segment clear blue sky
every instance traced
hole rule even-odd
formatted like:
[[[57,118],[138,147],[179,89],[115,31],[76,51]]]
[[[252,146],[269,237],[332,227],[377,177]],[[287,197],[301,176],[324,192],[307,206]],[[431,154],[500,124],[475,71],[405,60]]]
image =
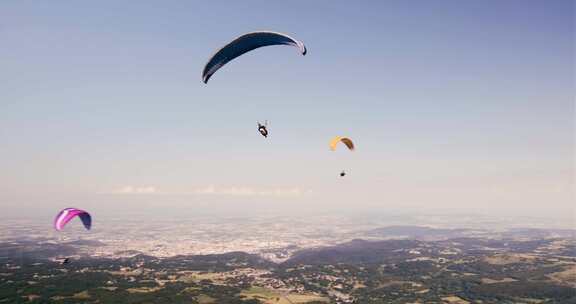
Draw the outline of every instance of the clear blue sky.
[[[574,98],[574,1],[338,1],[271,2],[267,1],[169,1],[108,1],[86,2],[56,1],[2,1],[0,10],[0,204],[17,211],[22,206],[66,207],[96,204],[101,200],[120,203],[149,195],[161,205],[164,195],[179,195],[182,206],[215,199],[243,205],[251,196],[289,204],[349,204],[350,200],[376,208],[409,206],[483,208],[499,212],[505,209],[535,212],[552,209],[573,212]],[[288,46],[263,48],[243,56],[217,72],[208,85],[201,83],[201,69],[213,51],[238,35],[255,30],[282,31],[306,43],[309,53],[304,57]],[[348,135],[356,141],[358,152],[328,152],[327,142],[333,135]],[[256,131],[256,120],[271,120],[271,137],[265,140]],[[342,168],[350,171],[345,180],[336,176]]]

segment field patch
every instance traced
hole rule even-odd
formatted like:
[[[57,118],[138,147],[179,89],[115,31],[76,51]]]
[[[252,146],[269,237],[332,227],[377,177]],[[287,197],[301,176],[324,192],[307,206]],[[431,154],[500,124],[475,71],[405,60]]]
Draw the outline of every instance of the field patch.
[[[523,254],[499,254],[501,255],[497,255],[486,257],[485,256],[484,261],[490,264],[495,265],[502,265],[522,263],[533,263],[536,258],[534,256]]]
[[[256,299],[261,301],[266,304],[295,304],[308,303],[313,301],[317,301],[329,303],[329,299],[321,296],[310,294],[301,294],[291,293],[283,294],[282,292],[264,288],[262,287],[250,287],[252,288],[242,291],[241,295],[248,299]]]
[[[570,265],[570,266],[566,268],[562,271],[549,274],[546,276],[549,278],[553,281],[559,284],[569,286],[576,288],[576,265]]]

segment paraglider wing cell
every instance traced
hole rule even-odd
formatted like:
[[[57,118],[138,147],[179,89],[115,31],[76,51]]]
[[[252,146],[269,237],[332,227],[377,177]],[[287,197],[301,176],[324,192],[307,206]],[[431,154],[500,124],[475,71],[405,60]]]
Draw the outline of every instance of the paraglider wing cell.
[[[354,144],[351,139],[350,139],[346,137],[336,136],[330,142],[330,149],[333,151],[335,151],[338,144],[340,142],[344,143],[348,148],[349,150],[353,150],[355,149]]]
[[[81,220],[85,228],[88,230],[91,228],[91,218],[90,214],[85,211],[79,209],[73,208],[66,208],[59,212],[54,221],[54,228],[59,231],[63,230],[66,224],[75,217],[78,216]]]
[[[354,145],[352,141],[348,138],[342,138],[341,141],[342,142],[351,150],[354,150]]]
[[[297,47],[302,55],[305,55],[307,51],[303,43],[292,38],[284,34],[273,32],[259,31],[261,32],[254,32],[242,35],[220,49],[211,57],[205,66],[202,75],[203,82],[207,83],[211,76],[219,69],[227,63],[236,58],[248,52],[261,47],[275,45],[287,45]]]

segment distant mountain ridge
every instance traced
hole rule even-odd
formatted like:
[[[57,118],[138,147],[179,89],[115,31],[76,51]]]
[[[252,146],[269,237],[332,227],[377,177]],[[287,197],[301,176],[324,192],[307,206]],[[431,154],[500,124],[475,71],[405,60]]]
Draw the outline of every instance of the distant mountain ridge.
[[[333,264],[344,263],[350,264],[369,263],[380,263],[392,261],[397,259],[400,260],[406,258],[406,251],[419,247],[423,243],[415,240],[395,240],[373,241],[368,241],[357,239],[349,242],[333,246],[311,249],[302,250],[296,253],[283,264],[288,265],[302,264],[313,265]]]
[[[424,239],[428,240],[435,239],[444,239],[467,236],[480,230],[466,229],[458,229],[436,228],[421,226],[408,226],[396,225],[373,229],[366,232],[368,236],[377,237],[389,237],[415,239]]]
[[[413,239],[430,241],[437,240],[444,240],[458,238],[485,236],[498,237],[503,239],[508,238],[517,238],[521,237],[530,238],[550,238],[559,237],[576,239],[576,229],[555,229],[533,228],[510,228],[500,232],[495,232],[481,229],[461,228],[436,228],[425,226],[395,225],[368,230],[364,233],[368,236],[374,237]]]

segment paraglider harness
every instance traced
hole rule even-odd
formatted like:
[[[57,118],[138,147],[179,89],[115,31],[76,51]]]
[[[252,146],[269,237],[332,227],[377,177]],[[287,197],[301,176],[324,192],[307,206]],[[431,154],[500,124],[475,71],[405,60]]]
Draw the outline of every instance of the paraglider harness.
[[[71,262],[70,258],[66,257],[62,257],[64,258],[56,258],[56,261],[61,265],[65,265],[70,263]]]
[[[258,130],[261,134],[263,136],[267,139],[268,133],[267,127],[268,123],[266,120],[263,126],[260,122],[256,122],[258,123]]]

